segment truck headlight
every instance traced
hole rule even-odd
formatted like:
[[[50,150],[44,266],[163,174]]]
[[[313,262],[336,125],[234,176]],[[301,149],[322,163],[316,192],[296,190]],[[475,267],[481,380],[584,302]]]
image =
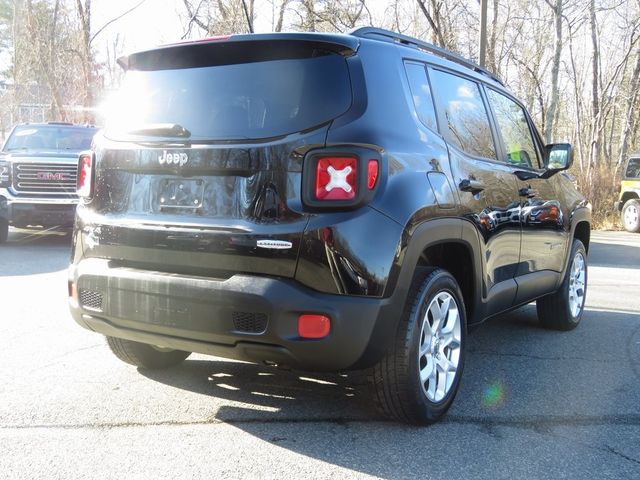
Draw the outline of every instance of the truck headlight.
[[[8,187],[10,184],[10,178],[9,163],[5,161],[0,160],[0,187]]]

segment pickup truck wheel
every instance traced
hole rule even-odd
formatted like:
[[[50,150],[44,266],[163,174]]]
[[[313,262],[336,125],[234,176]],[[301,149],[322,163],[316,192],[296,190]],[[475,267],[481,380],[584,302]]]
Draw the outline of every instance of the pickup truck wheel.
[[[574,329],[580,322],[584,309],[587,285],[587,257],[585,248],[580,240],[574,239],[571,251],[571,260],[563,281],[559,289],[554,293],[541,298],[536,301],[538,318],[541,324],[548,328],[566,331]]]
[[[621,217],[622,223],[626,231],[633,233],[637,233],[640,232],[640,200],[636,199],[629,199],[624,205],[621,213]]]
[[[464,304],[460,288],[452,275],[441,268],[420,268],[409,293],[395,339],[383,358],[370,372],[369,379],[377,405],[389,417],[412,424],[430,424],[441,418],[449,408],[457,392],[463,368],[466,331],[466,320]]]
[[[106,337],[108,345],[115,356],[124,362],[135,366],[147,369],[165,369],[178,364],[185,360],[190,354],[190,352],[160,348],[150,345],[128,340],[112,337]]]
[[[3,219],[0,219],[0,244],[4,244],[6,242],[8,238],[8,234],[9,226],[8,221]]]

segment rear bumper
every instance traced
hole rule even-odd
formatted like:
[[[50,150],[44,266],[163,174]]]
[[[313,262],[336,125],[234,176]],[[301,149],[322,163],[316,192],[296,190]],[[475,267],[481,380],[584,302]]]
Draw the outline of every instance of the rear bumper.
[[[305,370],[338,371],[364,367],[377,362],[387,337],[375,334],[376,323],[388,321],[384,318],[390,310],[390,299],[372,298],[317,293],[290,279],[247,275],[235,275],[227,279],[211,279],[116,267],[107,260],[86,258],[71,268],[71,280],[76,284],[79,299],[70,299],[71,314],[80,325],[102,334],[177,349],[254,362],[271,362]],[[317,313],[329,316],[331,320],[331,332],[327,337],[317,340],[299,338],[296,321],[301,313]]]

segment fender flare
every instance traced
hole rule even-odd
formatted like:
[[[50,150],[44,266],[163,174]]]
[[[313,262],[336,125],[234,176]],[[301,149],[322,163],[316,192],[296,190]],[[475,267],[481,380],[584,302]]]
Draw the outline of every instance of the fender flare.
[[[570,234],[567,247],[567,254],[564,262],[564,266],[560,276],[558,287],[560,286],[565,277],[570,261],[570,254],[575,236],[575,231],[579,223],[586,222],[591,229],[591,210],[590,206],[583,205],[576,208],[571,215],[571,225]],[[588,250],[589,246],[584,245]]]
[[[473,296],[473,312],[482,312],[481,303],[486,291],[482,281],[484,268],[478,234],[472,222],[464,219],[447,217],[430,220],[424,222],[411,229],[404,229],[399,255],[394,269],[387,284],[385,294],[390,294],[384,301],[367,348],[354,368],[362,368],[373,365],[381,358],[390,342],[395,340],[397,328],[402,314],[421,254],[426,248],[443,243],[460,243],[469,249],[473,260],[472,273],[474,281]]]

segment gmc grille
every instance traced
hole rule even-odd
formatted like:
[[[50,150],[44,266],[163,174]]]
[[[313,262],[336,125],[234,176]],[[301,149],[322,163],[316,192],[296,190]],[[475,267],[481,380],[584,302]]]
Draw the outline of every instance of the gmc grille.
[[[72,164],[38,163],[19,163],[14,165],[13,187],[17,192],[26,193],[51,194],[75,194],[76,188],[77,166]]]

